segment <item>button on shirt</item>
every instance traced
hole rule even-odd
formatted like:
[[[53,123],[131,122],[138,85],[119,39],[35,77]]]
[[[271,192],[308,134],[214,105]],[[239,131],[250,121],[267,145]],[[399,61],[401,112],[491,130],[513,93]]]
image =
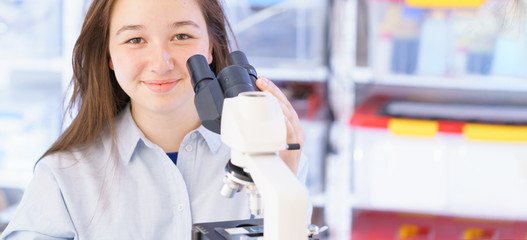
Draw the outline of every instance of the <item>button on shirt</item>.
[[[231,199],[223,197],[219,193],[225,173],[224,168],[230,157],[230,149],[221,142],[220,136],[201,126],[188,134],[182,141],[176,166],[161,148],[147,139],[134,122],[130,112],[130,107],[126,107],[116,119],[116,135],[115,142],[107,130],[91,145],[84,148],[55,154],[45,157],[36,164],[34,175],[13,218],[1,236],[1,239],[191,239],[192,223],[222,221],[246,219],[250,217],[246,193],[240,192]],[[307,161],[302,157],[297,176],[304,183],[307,175]]]

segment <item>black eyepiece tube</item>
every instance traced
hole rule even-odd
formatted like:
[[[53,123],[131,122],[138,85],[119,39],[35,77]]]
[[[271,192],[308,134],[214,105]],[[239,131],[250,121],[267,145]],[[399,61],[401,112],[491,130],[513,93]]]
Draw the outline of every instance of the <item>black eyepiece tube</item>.
[[[232,65],[237,65],[242,67],[245,68],[250,76],[254,86],[256,86],[255,83],[256,79],[258,78],[257,73],[255,69],[252,65],[250,65],[246,56],[244,52],[240,51],[234,51],[229,54],[229,63]]]
[[[249,65],[248,59],[247,59],[245,54],[241,51],[234,51],[229,54],[229,63],[232,65],[241,65],[239,66],[245,65]]]
[[[210,68],[206,58],[202,55],[194,55],[187,60],[187,66],[189,73],[191,76],[191,81],[194,88],[195,94],[194,102],[203,126],[216,133],[220,133],[221,123],[221,116],[224,98],[222,89],[219,82]]]
[[[207,59],[202,55],[197,54],[191,57],[187,61],[187,67],[192,80],[192,84],[194,87],[194,91],[197,92],[202,88],[208,80],[215,80],[215,75],[211,70],[208,63]]]
[[[256,86],[251,82],[251,78],[245,69],[240,66],[232,65],[223,69],[218,76],[218,80],[221,86],[224,91],[224,96],[227,98],[236,97],[240,93],[250,91],[258,91]]]

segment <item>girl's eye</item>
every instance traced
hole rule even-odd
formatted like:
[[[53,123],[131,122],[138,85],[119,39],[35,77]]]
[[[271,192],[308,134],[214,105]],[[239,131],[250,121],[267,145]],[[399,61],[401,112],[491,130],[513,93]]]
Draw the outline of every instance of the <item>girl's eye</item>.
[[[128,39],[127,43],[136,44],[144,43],[144,40],[141,38],[133,38],[129,40]]]
[[[189,35],[185,34],[176,34],[174,37],[175,40],[185,40],[191,38]]]

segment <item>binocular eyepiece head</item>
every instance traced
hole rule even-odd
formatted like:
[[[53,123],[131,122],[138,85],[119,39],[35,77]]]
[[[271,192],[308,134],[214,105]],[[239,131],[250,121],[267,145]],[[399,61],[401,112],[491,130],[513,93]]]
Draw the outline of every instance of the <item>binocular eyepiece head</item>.
[[[221,70],[217,77],[213,73],[210,68],[207,59],[202,55],[194,55],[187,60],[187,67],[191,77],[191,81],[195,92],[195,104],[202,123],[205,127],[214,132],[220,133],[221,114],[223,106],[223,102],[224,98],[236,97],[240,93],[250,91],[258,91],[255,82],[257,78],[257,74],[253,66],[250,65],[244,53],[240,51],[235,51],[229,54],[229,59],[230,65]]]

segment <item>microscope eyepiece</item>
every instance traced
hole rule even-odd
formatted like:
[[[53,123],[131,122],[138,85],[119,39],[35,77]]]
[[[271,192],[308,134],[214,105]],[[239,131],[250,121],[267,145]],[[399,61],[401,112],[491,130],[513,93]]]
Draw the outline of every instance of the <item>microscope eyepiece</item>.
[[[234,51],[229,54],[229,63],[232,65],[237,65],[243,67],[247,72],[250,76],[253,85],[256,87],[255,82],[257,78],[257,73],[255,69],[252,65],[250,65],[246,56],[242,51]]]
[[[214,74],[211,70],[208,63],[207,59],[202,55],[194,55],[188,59],[187,63],[187,67],[189,71],[194,89],[195,92],[198,92],[202,87],[206,85],[208,80],[215,80],[216,78]]]
[[[223,91],[213,72],[211,71],[206,58],[202,55],[194,55],[187,60],[187,66],[191,79],[195,94],[194,102],[199,116],[202,123],[206,128],[216,133],[220,133],[221,129],[221,116],[223,105]]]
[[[234,51],[229,54],[229,63],[232,65],[238,65],[242,66],[246,65],[250,65],[246,56],[242,51]]]
[[[252,82],[247,72],[243,67],[236,65],[232,65],[222,70],[218,76],[218,80],[220,84],[224,90],[224,96],[227,98],[234,97],[238,96],[239,93],[251,91],[258,91],[255,86]]]

